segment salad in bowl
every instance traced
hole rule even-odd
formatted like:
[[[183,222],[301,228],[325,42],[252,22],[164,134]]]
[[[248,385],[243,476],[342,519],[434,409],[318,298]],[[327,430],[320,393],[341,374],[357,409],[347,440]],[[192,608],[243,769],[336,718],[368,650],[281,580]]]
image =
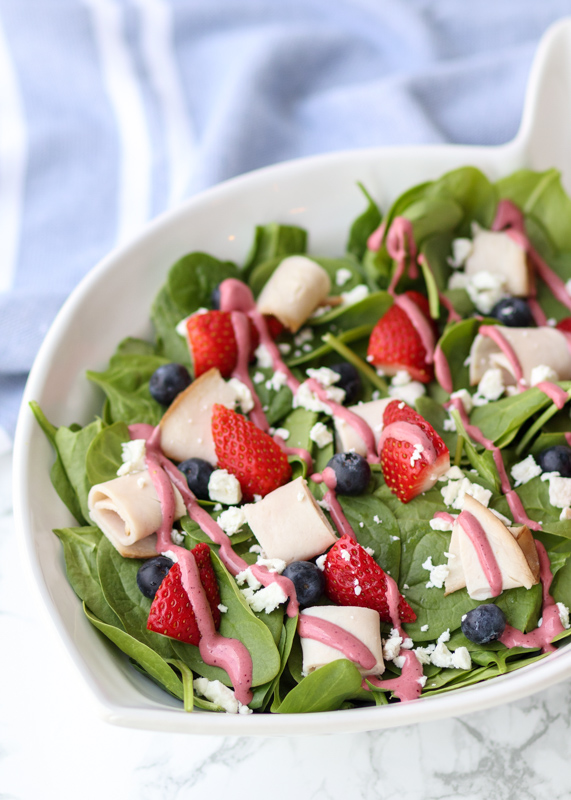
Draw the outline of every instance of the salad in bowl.
[[[101,402],[91,422],[56,424],[32,398],[32,412],[55,452],[50,480],[76,523],[56,528],[68,579],[88,621],[130,661],[130,668],[161,687],[168,708],[254,716],[339,711],[380,706],[378,714],[490,681],[555,656],[571,634],[571,419],[571,205],[556,171],[519,170],[494,182],[476,167],[462,166],[407,189],[389,204],[377,201],[369,187],[362,186],[364,208],[347,225],[345,252],[321,254],[302,225],[270,223],[255,227],[248,255],[238,262],[216,252],[192,251],[164,265],[164,281],[148,310],[153,332],[120,340],[106,367],[86,372]]]

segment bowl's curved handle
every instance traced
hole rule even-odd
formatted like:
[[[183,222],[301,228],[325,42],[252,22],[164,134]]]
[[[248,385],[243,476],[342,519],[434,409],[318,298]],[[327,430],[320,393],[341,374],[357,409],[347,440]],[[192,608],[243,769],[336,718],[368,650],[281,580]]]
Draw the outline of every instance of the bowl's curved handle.
[[[543,170],[555,166],[561,171],[563,183],[567,192],[571,194],[571,16],[552,25],[543,36],[533,63],[528,83],[521,125],[517,135],[511,144],[515,150],[521,150],[522,162],[533,170]]]

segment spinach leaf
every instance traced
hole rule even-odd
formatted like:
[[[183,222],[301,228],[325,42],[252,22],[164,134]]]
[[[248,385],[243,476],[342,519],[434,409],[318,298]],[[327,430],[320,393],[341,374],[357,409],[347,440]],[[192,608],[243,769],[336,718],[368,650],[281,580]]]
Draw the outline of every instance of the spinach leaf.
[[[346,700],[353,697],[360,692],[361,688],[362,677],[355,665],[347,659],[341,659],[325,665],[311,673],[289,692],[281,704],[274,710],[278,713],[307,713],[336,710],[340,708]]]
[[[362,300],[347,306],[336,306],[326,313],[308,320],[308,325],[316,327],[326,326],[328,330],[333,322],[338,330],[346,330],[363,325],[374,325],[389,309],[393,303],[393,298],[386,291],[378,291],[368,295]],[[324,332],[320,331],[319,336]]]
[[[367,242],[369,237],[379,226],[381,222],[381,213],[377,205],[373,199],[362,184],[358,182],[358,185],[368,202],[366,210],[358,217],[354,221],[350,229],[349,238],[346,247],[346,252],[361,261],[367,249]]]
[[[164,357],[168,361],[182,364],[188,368],[192,368],[190,353],[185,337],[180,336],[176,329],[177,325],[184,319],[185,315],[171,297],[168,286],[164,285],[158,292],[151,307],[151,316],[157,344],[157,354]]]
[[[102,420],[97,420],[78,430],[74,430],[63,426],[58,428],[55,438],[57,450],[69,482],[75,493],[81,510],[81,517],[78,522],[90,522],[87,498],[91,485],[87,476],[86,467],[86,458],[87,452],[93,440],[103,428]]]
[[[87,449],[86,458],[86,468],[87,480],[91,486],[111,480],[117,477],[117,472],[122,464],[122,444],[130,440],[128,426],[123,422],[118,422],[104,428],[96,435]]]
[[[280,260],[289,255],[306,253],[307,245],[307,231],[299,227],[282,225],[274,222],[263,226],[256,226],[252,245],[243,267],[243,275],[246,279],[255,267],[271,259],[279,258]]]
[[[426,193],[428,197],[441,195],[453,198],[462,208],[464,212],[464,221],[457,231],[457,236],[470,236],[470,222],[475,221],[485,228],[490,228],[494,219],[497,203],[498,190],[481,171],[474,167],[467,166],[448,172],[430,186]]]
[[[535,387],[532,387],[511,397],[506,397],[476,408],[472,411],[470,421],[482,430],[485,437],[493,441],[498,447],[505,447],[513,440],[526,422],[540,410],[550,405],[551,401],[545,394]]]
[[[399,580],[400,559],[401,551],[400,531],[396,518],[388,507],[376,496],[367,494],[353,497],[339,495],[338,499],[345,515],[356,534],[360,544],[364,547],[371,547],[374,551],[374,557],[378,564],[395,580]]]

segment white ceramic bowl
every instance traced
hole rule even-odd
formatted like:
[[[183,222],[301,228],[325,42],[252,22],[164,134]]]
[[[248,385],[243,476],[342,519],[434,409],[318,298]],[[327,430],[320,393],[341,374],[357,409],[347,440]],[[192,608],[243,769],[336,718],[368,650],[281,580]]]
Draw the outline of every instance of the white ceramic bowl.
[[[45,607],[104,718],[116,724],[158,730],[221,735],[267,735],[361,731],[397,726],[480,710],[533,693],[571,675],[571,645],[561,648],[553,656],[506,676],[447,694],[391,706],[302,715],[234,715],[184,712],[176,701],[130,667],[125,658],[102,638],[88,622],[66,578],[60,543],[50,530],[74,523],[54,492],[48,476],[54,455],[26,405],[34,398],[54,424],[86,423],[99,408],[100,398],[84,376],[85,368],[102,369],[119,340],[128,335],[149,336],[148,309],[171,264],[187,251],[202,250],[240,262],[246,254],[255,225],[275,221],[302,225],[310,231],[310,252],[332,256],[342,254],[349,223],[363,208],[363,198],[355,183],[360,180],[384,208],[406,188],[462,165],[477,165],[494,180],[523,166],[541,170],[556,165],[562,172],[567,191],[571,188],[571,19],[552,26],[541,43],[531,73],[521,129],[512,143],[494,148],[455,146],[383,148],[337,153],[280,164],[231,180],[206,192],[153,222],[133,243],[112,253],[90,272],[65,303],[41,347],[27,385],[16,436],[14,468],[16,524]]]

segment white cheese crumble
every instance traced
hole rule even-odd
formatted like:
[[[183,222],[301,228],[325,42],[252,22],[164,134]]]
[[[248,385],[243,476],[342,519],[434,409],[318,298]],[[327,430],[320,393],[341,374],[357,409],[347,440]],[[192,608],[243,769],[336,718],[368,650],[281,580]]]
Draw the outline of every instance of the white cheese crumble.
[[[483,505],[487,507],[492,496],[492,492],[475,483],[473,483],[466,477],[461,480],[450,480],[447,485],[441,488],[441,492],[445,505],[458,510],[462,510],[465,495],[467,494],[471,496]]]
[[[369,294],[369,287],[363,284],[359,284],[349,291],[345,293],[341,293],[342,305],[347,306],[355,304],[366,298]]]
[[[161,555],[168,558],[175,563],[178,563],[178,558],[174,551],[170,550],[165,550],[167,551],[161,552]]]
[[[569,616],[570,618],[570,613],[569,608],[559,601],[557,604],[556,604],[559,612],[559,616],[561,623],[565,629],[569,629],[571,626]]]
[[[485,271],[481,271],[469,276],[464,273],[454,273],[449,280],[448,288],[453,289],[464,288],[468,294],[471,300],[479,311],[483,314],[489,314],[495,304],[501,299],[506,296],[506,277]]]
[[[310,389],[304,381],[299,387],[293,398],[293,408],[302,407],[310,411],[331,415],[332,412],[329,406],[320,400]]]
[[[237,378],[232,378],[228,381],[228,385],[235,391],[235,402],[240,408],[243,414],[249,413],[254,407],[254,401],[249,387]]]
[[[185,534],[175,529],[171,530],[171,540],[173,544],[180,546],[184,543]]]
[[[438,639],[436,644],[430,644],[426,647],[418,647],[414,651],[421,664],[430,664],[442,668],[453,668],[467,670],[471,668],[471,660],[469,652],[466,647],[459,647],[454,651],[450,651],[446,644],[450,638],[450,632],[449,629],[442,633]]]
[[[213,470],[208,485],[208,493],[211,500],[229,505],[237,505],[242,499],[242,493],[240,484],[236,477],[224,469]]]
[[[311,441],[315,442],[320,449],[333,442],[333,435],[323,422],[317,422],[311,429],[309,433],[309,437]]]
[[[289,439],[290,435],[290,431],[284,428],[278,428],[274,430],[273,435],[275,435],[286,441]]]
[[[279,344],[278,345],[278,350],[284,355],[286,355],[290,353],[291,349],[291,345],[288,343],[281,343]]]
[[[261,368],[269,368],[273,367],[273,361],[270,352],[264,344],[260,344],[255,351],[255,356],[257,360],[257,365]]]
[[[445,519],[437,517],[430,520],[429,523],[432,530],[446,532],[453,530],[453,523]]]
[[[341,268],[336,271],[335,282],[337,286],[343,286],[352,278],[352,273],[349,269],[345,268]]]
[[[186,339],[187,333],[187,323],[192,315],[190,315],[180,320],[180,322],[176,325],[175,330],[178,335]]]
[[[249,714],[253,712],[248,706],[244,705],[236,698],[234,693],[230,688],[225,686],[219,680],[211,681],[205,678],[196,678],[193,682],[194,690],[203,697],[224,709],[227,713],[238,714]]]
[[[499,399],[505,391],[502,372],[499,368],[491,368],[486,370],[478,385],[476,393],[472,399],[473,405],[480,406]]]
[[[515,487],[525,484],[542,473],[542,469],[536,462],[533,455],[529,454],[524,460],[513,465],[510,471],[511,475],[515,482]]]
[[[531,386],[535,386],[542,382],[556,382],[559,380],[559,376],[557,372],[547,365],[539,365],[532,368],[530,379]]]
[[[414,407],[417,399],[426,394],[426,389],[425,385],[417,381],[410,381],[402,385],[394,385],[394,378],[391,386],[388,387],[388,392],[390,397],[403,401],[412,407]]]
[[[424,449],[423,445],[419,443],[415,443],[413,448],[413,452],[410,458],[410,466],[414,466],[415,462],[421,459]]]
[[[221,603],[217,605],[218,610],[222,613],[227,613],[228,611],[228,607]]]
[[[325,553],[317,558],[315,562],[317,567],[322,571],[324,571],[325,567],[325,562],[327,557],[327,553]]]
[[[340,380],[341,376],[339,373],[326,367],[322,367],[318,368],[310,368],[306,370],[307,377],[314,379],[324,387],[329,387],[335,384]]]
[[[265,385],[268,390],[272,390],[278,392],[281,388],[287,384],[287,376],[285,372],[281,371],[275,371],[271,378],[267,380]]]
[[[449,573],[449,567],[445,564],[435,566],[432,562],[432,556],[429,556],[422,565],[422,568],[430,572],[430,579],[426,584],[426,588],[442,588]]]
[[[393,377],[391,381],[392,386],[402,386],[406,385],[410,383],[412,379],[408,371],[404,370],[399,370]]]
[[[447,259],[449,265],[456,269],[463,267],[466,261],[471,254],[473,249],[473,243],[471,239],[467,238],[457,238],[452,241],[452,256]]]
[[[294,337],[294,343],[296,347],[301,347],[305,343],[310,341],[313,337],[313,333],[310,328],[306,327],[301,329]]]
[[[122,443],[122,458],[123,464],[117,471],[117,476],[123,476],[132,473],[140,472],[146,469],[145,459],[146,455],[146,441],[143,439],[136,439]]]
[[[465,389],[461,389],[457,391],[452,393],[451,396],[452,399],[459,399],[462,403],[465,410],[467,414],[470,414],[473,408],[472,395]]]
[[[258,371],[253,375],[252,381],[253,379],[253,383],[257,385],[263,382],[264,382],[265,378],[264,374]]]
[[[235,506],[222,512],[217,519],[217,523],[228,536],[231,536],[239,532],[246,521],[245,513],[241,507],[237,507]]]
[[[242,589],[241,592],[252,610],[259,613],[263,611],[268,614],[274,610],[288,599],[286,594],[277,583],[273,582],[266,587],[261,588],[257,591],[251,588]]]
[[[397,630],[393,628],[390,632],[389,638],[383,641],[383,657],[385,661],[393,661],[398,657],[403,641]]]
[[[424,632],[428,631],[429,627],[429,625],[427,624],[423,625],[420,628],[421,631]]]
[[[549,501],[553,507],[562,508],[571,506],[571,478],[567,478],[558,476],[553,476],[549,481]]]

